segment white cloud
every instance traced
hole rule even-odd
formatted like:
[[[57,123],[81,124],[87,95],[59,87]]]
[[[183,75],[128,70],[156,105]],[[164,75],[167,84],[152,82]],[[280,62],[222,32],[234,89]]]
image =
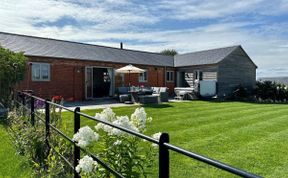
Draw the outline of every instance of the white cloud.
[[[144,24],[148,24],[155,23],[158,19],[146,13],[144,8],[138,7],[136,9],[122,10],[118,10],[115,6],[123,5],[125,7],[125,1],[122,1],[122,3],[112,3],[112,0],[103,2],[97,1],[86,1],[86,2],[93,3],[93,6],[85,6],[85,2],[79,3],[72,3],[72,1],[40,0],[42,1],[32,0],[27,1],[25,0],[5,0],[1,3],[0,10],[1,24],[2,29],[7,29],[10,31],[24,31],[38,29],[34,25],[40,23],[54,22],[64,17],[69,17],[73,18],[77,21],[87,21],[93,24],[98,24],[98,28],[104,30],[120,30],[129,28],[131,25]]]
[[[247,13],[248,12],[253,12],[257,7],[263,0],[247,0],[237,1],[231,2],[231,0],[219,0],[215,1],[209,0],[191,0],[193,1],[181,0],[174,1],[166,0],[161,0],[163,1],[159,1],[159,5],[158,8],[161,9],[165,9],[171,11],[172,15],[168,17],[171,18],[182,19],[202,19],[213,18],[224,17],[226,16],[243,12]]]
[[[259,67],[258,72],[259,76],[276,75],[280,75],[277,71],[278,67],[288,66],[288,62],[287,58],[288,54],[287,33],[288,23],[282,22],[267,23],[264,19],[257,16],[257,14],[264,15],[274,15],[284,13],[288,10],[288,3],[284,0],[269,1],[261,0],[246,0],[233,3],[227,0],[216,1],[208,0],[201,1],[197,0],[185,1],[187,0],[170,1],[166,0],[138,2],[127,0],[84,0],[80,1],[72,0],[65,0],[61,1],[53,0],[32,0],[28,1],[24,0],[2,0],[0,8],[0,29],[7,32],[17,33],[91,43],[96,44],[118,47],[120,41],[124,41],[124,47],[127,48],[157,52],[167,48],[172,48],[177,50],[182,53],[213,48],[242,44],[244,48]],[[156,23],[164,21],[168,19],[175,19],[178,21],[184,20],[188,23],[203,19],[217,19],[209,24],[194,27],[188,27],[184,29],[176,28],[179,30],[163,29],[159,29]],[[50,25],[46,25],[38,26],[34,24],[47,24],[55,22],[64,17],[69,17],[80,23],[76,25],[71,24],[62,26]],[[252,20],[242,19],[237,21],[237,14],[249,14],[253,16]],[[281,75],[288,75],[288,71],[281,71]],[[143,27],[151,26],[155,27],[149,29]]]

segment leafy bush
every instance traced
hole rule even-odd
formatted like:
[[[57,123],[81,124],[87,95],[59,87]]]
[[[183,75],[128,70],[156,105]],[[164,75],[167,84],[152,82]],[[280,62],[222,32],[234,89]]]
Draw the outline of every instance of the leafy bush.
[[[259,101],[260,100],[267,100],[267,101],[271,100],[275,102],[276,101],[287,101],[288,99],[288,91],[287,86],[286,86],[282,84],[278,84],[274,82],[268,81],[258,81],[256,84],[255,94]]]
[[[73,158],[73,148],[72,144],[69,143],[65,140],[61,138],[59,138],[53,137],[53,139],[52,144],[50,140],[50,145],[54,145],[50,152],[46,161],[47,167],[48,168],[46,172],[42,173],[41,177],[47,177],[47,176],[51,177],[55,177],[55,178],[59,177],[63,178],[68,177],[73,177],[73,171],[65,161],[60,157],[58,153],[62,154],[65,158],[71,162],[72,162]]]
[[[232,99],[237,100],[244,100],[248,98],[249,96],[248,91],[247,93],[247,88],[245,88],[241,85],[237,86],[234,90],[232,94]]]
[[[25,116],[24,108],[18,108],[19,110],[14,110],[10,112],[8,118],[10,121],[10,132],[18,154],[26,156],[29,160],[34,169],[34,177],[72,177],[73,173],[73,169],[58,155],[61,154],[71,163],[73,162],[73,145],[52,130],[49,139],[49,143],[46,139],[45,125],[42,121],[37,119],[33,127],[29,116]],[[101,158],[115,170],[125,177],[129,178],[148,177],[150,168],[153,164],[153,160],[155,160],[156,150],[152,147],[157,147],[157,144],[145,144],[144,140],[128,134],[122,131],[98,122],[94,130],[87,126],[80,128],[78,133],[74,134],[73,139],[77,145],[83,148],[93,150],[92,152],[98,152],[97,156]],[[136,132],[145,133],[146,129],[146,123],[152,121],[152,118],[148,118],[144,108],[137,108],[131,117],[125,116],[117,116],[110,108],[106,108],[101,113],[97,113],[95,117],[102,120],[108,121]],[[114,176],[109,172],[87,155],[78,161],[79,163],[75,170],[80,173],[82,177],[99,177],[106,178]],[[52,125],[59,128],[66,128],[66,126],[61,124],[61,111],[56,108],[51,108],[50,119]],[[44,118],[44,112],[36,112],[37,116]],[[159,139],[161,132],[153,135],[154,139]],[[96,142],[98,144],[92,144]]]
[[[27,58],[22,54],[24,53],[15,53],[7,49],[1,48],[0,46],[0,103],[3,103],[6,108],[10,105],[9,100],[10,102],[11,93],[12,89],[17,82],[23,79]]]
[[[45,123],[37,118],[34,126],[32,126],[30,121],[30,117],[25,115],[24,108],[20,108],[12,110],[9,112],[8,116],[10,132],[9,132],[12,138],[12,141],[16,149],[18,154],[22,155],[28,158],[32,167],[34,168],[34,177],[72,177],[71,174],[73,173],[71,169],[62,159],[56,152],[63,154],[65,158],[66,158],[72,162],[73,158],[72,149],[73,147],[66,141],[61,138],[55,133],[51,130],[51,134],[49,138],[49,143],[46,139]],[[55,108],[51,108],[51,114],[50,112],[51,120],[51,124],[57,127],[61,126],[60,112]],[[43,112],[35,112],[39,117],[45,118]]]
[[[18,154],[27,156],[31,162],[32,165],[36,165],[37,163],[37,167],[44,167],[45,165],[45,159],[48,155],[49,153],[49,149],[47,144],[45,144],[45,129],[44,124],[40,123],[38,123],[37,127],[33,127],[30,122],[28,118],[28,117],[20,115],[21,112],[17,112],[16,110],[14,111],[9,112],[8,118],[10,122],[10,133],[13,139],[14,144],[18,153]]]
[[[87,126],[81,128],[78,133],[75,134],[73,138],[79,146],[86,147],[97,141],[97,147],[101,146],[100,152],[99,157],[103,159],[107,163],[115,170],[125,177],[130,178],[147,177],[149,174],[148,170],[153,164],[155,153],[154,145],[149,145],[143,148],[143,140],[120,130],[101,123],[98,123],[95,128],[100,135],[100,140],[98,141],[99,135]],[[153,118],[148,118],[144,108],[137,108],[130,118],[127,116],[116,116],[112,109],[106,108],[100,113],[96,113],[96,118],[102,120],[107,121],[134,131],[137,132],[144,133],[146,129],[146,123],[151,121]],[[78,170],[82,176],[87,176],[105,177],[111,177],[111,173],[90,161],[88,157],[83,157],[80,161]],[[85,169],[81,169],[82,167],[86,168],[89,167],[90,172]],[[95,169],[92,169],[94,164]]]

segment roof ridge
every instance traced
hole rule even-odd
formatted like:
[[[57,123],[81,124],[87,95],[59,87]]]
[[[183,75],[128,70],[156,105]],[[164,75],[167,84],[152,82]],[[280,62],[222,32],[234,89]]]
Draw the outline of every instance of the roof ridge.
[[[145,51],[129,49],[123,49],[115,47],[106,46],[100,45],[92,44],[81,42],[65,40],[58,39],[45,37],[42,37],[30,35],[19,34],[6,32],[0,31],[0,33],[10,35],[12,35],[26,37],[42,39],[46,40],[50,40],[63,42],[79,44],[83,45],[94,46],[106,48],[109,48],[118,50],[122,50],[136,52],[146,53],[159,55],[164,56],[168,56],[160,53]],[[170,57],[169,55],[168,57]]]
[[[217,48],[210,49],[197,51],[191,52],[180,54],[175,55],[175,56],[179,56],[184,55],[196,53],[205,52],[216,50],[218,50],[228,48],[232,48],[241,47],[241,45],[232,45],[234,46],[229,46]]]

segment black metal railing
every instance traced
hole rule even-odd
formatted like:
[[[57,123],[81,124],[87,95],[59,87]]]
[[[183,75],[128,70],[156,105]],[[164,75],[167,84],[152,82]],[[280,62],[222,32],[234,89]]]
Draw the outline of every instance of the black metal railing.
[[[169,137],[168,133],[162,133],[159,141],[153,138],[145,135],[141,133],[133,131],[121,126],[112,124],[108,121],[100,120],[94,117],[81,112],[80,107],[77,107],[73,110],[58,104],[54,103],[49,100],[45,100],[26,92],[18,92],[14,99],[16,106],[23,106],[24,110],[29,111],[30,113],[30,120],[32,125],[35,126],[35,117],[36,117],[45,123],[46,131],[46,141],[49,145],[49,138],[51,133],[50,128],[56,132],[74,145],[73,160],[73,165],[61,154],[55,150],[53,146],[48,146],[55,152],[73,169],[74,175],[75,178],[80,178],[79,174],[75,170],[76,167],[80,158],[80,152],[82,151],[90,156],[102,166],[106,169],[110,171],[114,176],[122,178],[123,176],[112,168],[100,158],[95,155],[87,150],[77,146],[75,142],[69,137],[60,130],[54,126],[50,124],[50,106],[52,105],[70,112],[74,113],[74,133],[77,133],[80,128],[80,115],[87,119],[102,123],[118,129],[127,133],[148,141],[155,144],[159,145],[159,178],[169,178],[169,151],[173,151],[180,154],[194,159],[212,166],[222,170],[242,177],[253,178],[260,178],[261,176],[245,171],[213,159],[204,156],[196,153],[191,152],[176,146],[169,143]],[[35,113],[35,109],[34,104],[36,100],[41,101],[45,104],[45,119],[42,118]],[[27,97],[29,100],[31,106],[27,107]]]

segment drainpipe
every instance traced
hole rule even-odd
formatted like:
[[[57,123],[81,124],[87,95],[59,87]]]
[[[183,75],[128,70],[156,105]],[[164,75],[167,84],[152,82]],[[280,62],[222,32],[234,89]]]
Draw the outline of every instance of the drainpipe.
[[[167,70],[165,65],[164,70],[164,84],[166,88],[167,86],[166,74],[166,70]]]
[[[73,66],[73,90],[72,88],[73,94],[73,101],[75,101],[75,78],[76,68],[77,67]]]
[[[28,78],[27,76],[26,90],[32,89],[30,87],[30,81],[32,81],[32,67],[33,63],[32,62],[28,62],[28,76],[27,74]]]

